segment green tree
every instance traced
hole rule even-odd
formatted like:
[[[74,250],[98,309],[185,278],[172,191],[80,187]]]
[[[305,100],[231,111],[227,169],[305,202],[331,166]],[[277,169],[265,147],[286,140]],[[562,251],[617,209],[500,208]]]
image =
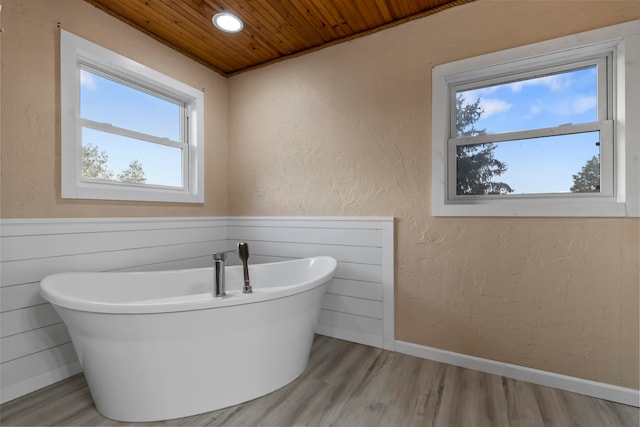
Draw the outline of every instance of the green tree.
[[[128,168],[119,174],[118,175],[118,180],[122,182],[133,183],[146,183],[146,177],[141,163],[137,160],[133,160],[129,165]]]
[[[90,143],[82,146],[82,177],[94,180],[114,181],[114,173],[107,168],[108,154],[104,151],[99,151],[98,147]]]
[[[507,165],[494,157],[494,151],[497,145],[493,143],[457,146],[457,168],[456,195],[473,195],[504,194],[515,191],[505,182],[494,181],[494,177],[500,176],[507,171]],[[464,105],[463,97],[459,94],[456,98],[456,128],[458,137],[483,135],[487,133],[485,129],[476,129],[475,124],[481,117],[484,111],[478,98],[474,103]]]
[[[146,177],[142,165],[138,160],[134,160],[129,164],[128,168],[120,173],[114,179],[114,172],[108,168],[108,155],[106,151],[102,151],[94,144],[89,143],[82,146],[82,173],[83,177],[91,180],[112,181],[117,181],[131,183],[146,183]]]
[[[599,156],[593,156],[582,168],[577,174],[573,175],[573,185],[570,189],[571,192],[600,192],[600,163]]]

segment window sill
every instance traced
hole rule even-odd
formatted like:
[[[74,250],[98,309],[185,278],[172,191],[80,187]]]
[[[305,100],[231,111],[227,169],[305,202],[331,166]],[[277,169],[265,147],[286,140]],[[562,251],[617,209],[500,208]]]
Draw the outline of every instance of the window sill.
[[[564,199],[547,198],[543,197],[537,199],[517,200],[504,200],[494,201],[488,200],[476,201],[452,202],[438,204],[434,203],[432,210],[432,216],[458,216],[462,217],[473,216],[518,217],[620,217],[633,216],[625,203],[616,202],[609,199],[597,198],[582,198],[578,201],[568,201]]]
[[[147,187],[137,188],[133,186],[113,185],[101,183],[83,183],[76,186],[63,186],[63,190],[61,196],[64,199],[81,199],[135,201],[150,202],[194,203],[204,203],[204,196],[202,192],[196,195],[180,189],[151,188]]]

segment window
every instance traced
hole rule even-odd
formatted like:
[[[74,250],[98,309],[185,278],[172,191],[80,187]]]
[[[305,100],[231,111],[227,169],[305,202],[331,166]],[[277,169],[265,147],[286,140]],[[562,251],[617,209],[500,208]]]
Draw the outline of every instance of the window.
[[[625,24],[438,66],[433,71],[432,205],[434,216],[640,216],[638,158],[640,143],[638,121],[624,120],[628,117],[640,117],[639,94],[628,82],[637,81],[640,69],[631,59],[640,49],[640,20]]]
[[[62,30],[61,41],[62,198],[69,198],[183,202],[200,203],[204,201],[203,180],[203,93],[169,77]]]

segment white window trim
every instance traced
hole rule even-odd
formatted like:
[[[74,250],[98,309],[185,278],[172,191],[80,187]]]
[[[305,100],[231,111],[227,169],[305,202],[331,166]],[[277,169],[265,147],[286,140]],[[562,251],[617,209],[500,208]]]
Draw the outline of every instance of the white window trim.
[[[543,216],[594,217],[640,217],[640,19],[626,23],[578,34],[436,66],[432,74],[432,215],[437,216]],[[558,58],[569,59],[573,57],[580,59],[586,55],[615,49],[613,82],[614,102],[614,144],[613,151],[614,175],[613,194],[528,195],[523,197],[475,197],[458,200],[450,197],[447,187],[447,163],[450,156],[448,145],[450,119],[450,86],[456,83],[489,77],[493,75],[530,69],[533,65],[543,67],[557,62]]]
[[[123,56],[61,29],[60,42],[61,123],[61,197],[73,199],[93,199],[195,203],[204,203],[204,96],[203,92]],[[82,147],[79,105],[80,93],[80,64],[87,64],[131,81],[183,101],[188,109],[189,127],[185,180],[185,187],[177,189],[166,187],[147,185],[128,185],[124,183],[114,183],[82,180]]]

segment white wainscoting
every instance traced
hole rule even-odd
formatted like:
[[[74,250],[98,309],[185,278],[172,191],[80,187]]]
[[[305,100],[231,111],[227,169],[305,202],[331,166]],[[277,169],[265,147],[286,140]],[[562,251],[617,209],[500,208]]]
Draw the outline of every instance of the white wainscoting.
[[[0,232],[0,353],[1,403],[10,400],[80,372],[80,367],[65,326],[50,304],[39,297],[39,281],[49,274],[74,271],[155,270],[211,266],[211,253],[227,248],[226,218],[178,218],[106,219],[2,220]]]
[[[39,281],[50,274],[71,271],[127,271],[160,270],[211,266],[211,253],[233,247],[237,241],[248,241],[251,251],[250,264],[317,255],[331,255],[339,261],[338,269],[325,299],[318,327],[318,333],[393,350],[394,344],[393,303],[394,290],[393,223],[392,218],[208,217],[204,218],[34,219],[20,220],[1,220],[0,225],[0,377],[1,383],[0,402],[5,402],[65,378],[81,370],[65,327],[51,306],[39,296]]]
[[[228,236],[230,247],[239,241],[246,241],[251,249],[250,261],[257,263],[270,262],[319,255],[333,256],[338,262],[337,270],[330,284],[324,300],[317,329],[320,334],[387,349],[394,350],[394,245],[393,218],[316,218],[310,217],[288,218],[258,217],[237,217],[228,219]]]

